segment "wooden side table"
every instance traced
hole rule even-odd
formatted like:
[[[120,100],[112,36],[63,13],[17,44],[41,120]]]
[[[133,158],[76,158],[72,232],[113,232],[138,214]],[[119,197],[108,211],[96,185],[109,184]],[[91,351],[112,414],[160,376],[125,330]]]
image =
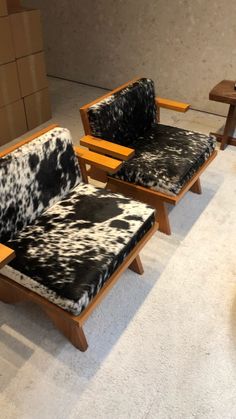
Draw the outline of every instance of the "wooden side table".
[[[212,100],[228,104],[230,105],[223,134],[215,133],[211,133],[217,137],[217,141],[221,142],[220,150],[224,150],[226,145],[232,145],[236,146],[236,138],[234,137],[234,133],[236,126],[236,91],[234,88],[235,81],[224,80],[219,83],[210,91],[209,95],[209,99]]]

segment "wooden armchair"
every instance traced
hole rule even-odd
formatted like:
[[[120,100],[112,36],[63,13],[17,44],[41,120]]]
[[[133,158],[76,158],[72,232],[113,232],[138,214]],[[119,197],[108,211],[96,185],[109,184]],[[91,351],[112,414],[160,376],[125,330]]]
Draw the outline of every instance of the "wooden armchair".
[[[143,273],[139,252],[156,230],[157,226],[154,209],[146,205],[82,182],[80,169],[69,131],[63,128],[53,125],[10,148],[0,153],[0,301],[7,303],[29,300],[39,304],[61,332],[71,341],[74,346],[82,351],[87,350],[87,342],[82,328],[86,319],[124,271],[127,267],[138,273]],[[119,162],[109,157],[102,159],[93,152],[87,152],[85,157],[79,152],[79,160],[83,166],[87,163],[99,169],[109,166],[115,169],[119,168]]]
[[[149,79],[142,78],[133,80],[88,104],[83,106],[80,111],[84,129],[86,135],[80,140],[81,145],[104,156],[111,156],[119,161],[122,165],[114,172],[94,169],[93,166],[88,172],[90,177],[107,183],[106,188],[114,192],[119,192],[156,207],[160,231],[167,234],[171,233],[166,204],[176,205],[189,190],[195,193],[201,194],[200,176],[212,160],[216,157],[215,144],[215,138],[173,127],[164,125],[159,123],[160,115],[160,107],[171,109],[182,112],[187,111],[190,105],[161,98],[155,96],[154,83]]]

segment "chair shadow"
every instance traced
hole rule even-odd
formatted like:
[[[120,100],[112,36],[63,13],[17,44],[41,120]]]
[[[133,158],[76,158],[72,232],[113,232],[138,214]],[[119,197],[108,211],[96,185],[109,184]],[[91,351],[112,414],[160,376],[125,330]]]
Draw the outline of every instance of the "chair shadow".
[[[235,369],[232,368],[232,371],[236,377],[236,293],[235,295],[232,304],[230,314],[230,334],[231,340],[230,338],[231,346],[231,354],[233,361],[232,366],[235,365]]]
[[[8,331],[1,328],[0,331],[0,393],[8,386],[11,381],[17,374],[19,369],[24,365],[27,360],[29,360],[33,352],[32,348],[31,348],[21,341],[15,337]]]
[[[230,362],[230,372],[235,381],[236,377],[236,292],[235,292],[230,311],[229,323],[230,323],[229,329],[227,335],[229,356]]]
[[[85,375],[87,380],[91,379],[100,368],[103,361],[119,339],[145,300],[158,278],[150,279],[148,274],[150,270],[146,268],[146,275],[140,276],[130,271],[125,272],[103,301],[95,310],[84,325],[85,334],[88,340],[89,348],[85,353],[78,351],[55,327],[51,321],[38,306],[28,302],[11,305],[0,303],[0,338],[3,342],[0,346],[0,356],[4,361],[4,379],[0,389],[5,389],[38,347],[49,354],[63,365],[62,370],[70,371],[74,377],[81,378]],[[17,332],[14,338],[5,332],[5,328]],[[47,366],[41,365],[40,371],[46,370]],[[24,344],[28,340],[31,344],[31,348]],[[63,378],[58,385],[64,386]],[[2,355],[2,345],[4,350]],[[132,294],[132,303],[130,298]]]
[[[168,209],[172,234],[182,239],[186,236],[202,214],[208,206],[214,197],[224,180],[222,175],[214,171],[214,184],[211,179],[204,179],[204,175],[201,179],[202,189],[202,194],[196,194],[190,191],[186,194],[183,198],[175,207],[171,205],[168,206]]]

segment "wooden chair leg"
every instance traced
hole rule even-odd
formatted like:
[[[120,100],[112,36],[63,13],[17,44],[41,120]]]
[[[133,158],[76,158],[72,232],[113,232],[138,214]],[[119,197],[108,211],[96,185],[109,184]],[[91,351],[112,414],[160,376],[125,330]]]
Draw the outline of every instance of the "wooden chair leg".
[[[162,201],[157,201],[155,205],[156,206],[157,214],[157,220],[159,224],[159,231],[160,231],[168,235],[171,235],[171,230],[169,221],[168,212],[166,206],[166,204]]]
[[[79,164],[81,172],[82,179],[84,183],[88,183],[88,177],[87,172],[86,165],[82,158],[79,157],[78,160],[79,160]]]
[[[41,306],[45,312],[55,325],[74,346],[81,351],[85,352],[88,347],[87,341],[84,334],[82,327],[74,320],[69,318],[58,312],[41,305]],[[13,286],[9,283],[5,282],[5,280],[0,278],[0,301],[9,304],[13,304],[22,301],[27,301],[31,299],[27,297],[27,291],[22,291]]]
[[[25,301],[25,299],[23,295],[19,292],[13,292],[13,290],[3,281],[2,281],[0,277],[0,301],[1,301],[7,304],[13,304],[21,301]]]
[[[129,264],[129,269],[133,271],[138,274],[142,275],[144,272],[144,271],[141,260],[139,255],[136,256],[136,257],[130,265]]]
[[[107,173],[103,171],[98,169],[91,166],[87,173],[89,177],[90,176],[93,179],[106,184],[107,180]]]
[[[231,104],[229,107],[229,109],[227,117],[223,135],[222,134],[220,150],[224,150],[228,143],[229,138],[231,135],[234,136],[235,124],[235,120],[236,106]]]
[[[195,183],[194,183],[190,189],[193,193],[200,194],[202,193],[202,190],[201,185],[199,177]]]
[[[57,329],[78,349],[83,352],[87,350],[88,346],[88,344],[82,328],[76,321],[68,319],[55,311],[49,310],[45,307],[44,310],[48,316],[53,322]]]

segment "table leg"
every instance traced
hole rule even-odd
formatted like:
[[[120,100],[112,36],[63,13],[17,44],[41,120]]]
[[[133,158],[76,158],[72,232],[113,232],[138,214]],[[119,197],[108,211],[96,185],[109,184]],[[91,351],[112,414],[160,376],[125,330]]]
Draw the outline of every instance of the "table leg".
[[[223,150],[225,149],[226,144],[228,144],[228,141],[230,137],[233,137],[235,128],[236,126],[236,106],[234,105],[230,105],[227,117],[223,135],[222,134],[221,140],[221,144],[220,149]]]

